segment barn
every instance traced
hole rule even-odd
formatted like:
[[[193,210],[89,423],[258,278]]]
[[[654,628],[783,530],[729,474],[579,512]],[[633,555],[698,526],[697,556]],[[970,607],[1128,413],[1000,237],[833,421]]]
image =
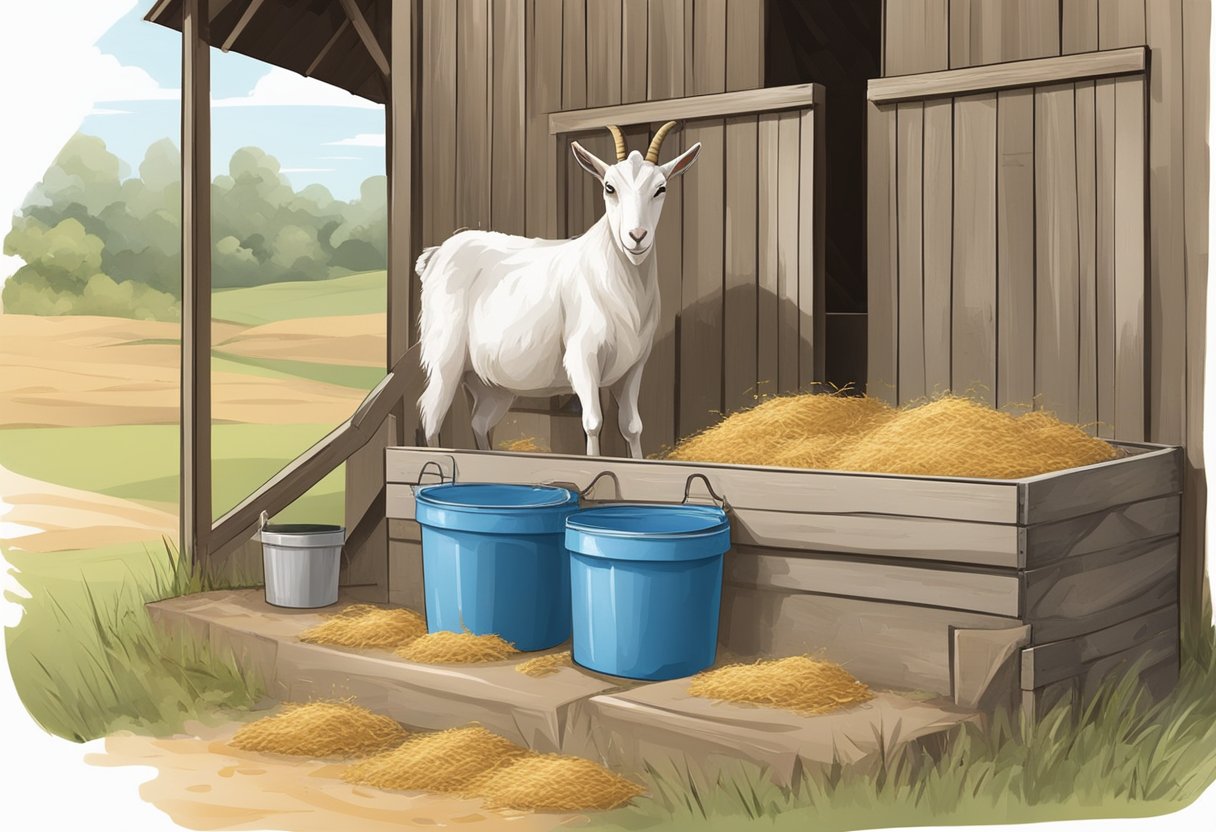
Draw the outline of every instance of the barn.
[[[161,0],[146,17],[183,33],[183,549],[211,571],[259,560],[258,515],[281,511],[337,466],[346,463],[347,598],[421,607],[421,543],[410,486],[439,479],[574,484],[594,501],[728,497],[734,538],[723,593],[721,645],[734,656],[769,656],[823,650],[875,686],[927,692],[971,711],[1011,705],[1033,714],[1065,694],[1090,691],[1109,670],[1135,662],[1158,691],[1177,676],[1180,627],[1198,619],[1204,588],[1203,390],[1207,267],[1208,5],[1167,0],[889,0],[872,3],[711,0]],[[556,238],[580,234],[603,210],[597,193],[569,156],[570,139],[609,157],[611,123],[639,148],[666,119],[681,121],[664,154],[703,142],[696,172],[671,186],[657,241],[663,316],[641,395],[648,455],[765,395],[847,384],[898,404],[950,389],[1001,407],[1044,407],[1115,442],[1127,453],[1113,462],[1020,480],[911,477],[624,459],[624,443],[609,429],[602,458],[583,457],[581,422],[572,398],[520,399],[500,430],[540,439],[549,454],[474,451],[463,400],[443,427],[441,448],[420,448],[415,402],[424,381],[417,362],[417,253],[463,227]],[[210,508],[209,48],[240,52],[385,103],[389,189],[388,351],[384,379],[344,424],[215,522]],[[154,612],[229,641],[278,679],[283,693],[410,690],[438,728],[468,693],[401,672],[322,662],[233,597],[167,601]],[[674,706],[661,690],[616,693],[579,681],[546,711],[512,688],[493,717],[534,745],[580,751],[589,712],[621,736],[644,726],[661,746],[700,741],[717,752],[742,742],[739,727],[700,713],[684,735],[660,716]]]

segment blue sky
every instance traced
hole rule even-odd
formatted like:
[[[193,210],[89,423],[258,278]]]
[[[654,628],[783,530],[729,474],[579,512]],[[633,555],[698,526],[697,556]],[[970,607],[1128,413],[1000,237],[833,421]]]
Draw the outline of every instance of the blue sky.
[[[367,177],[384,173],[384,109],[313,79],[308,79],[232,52],[226,54],[212,49],[212,107],[213,175],[226,172],[233,151],[254,144],[276,157],[295,189],[314,182],[326,185],[337,198],[348,199],[357,196],[360,183]],[[166,137],[179,141],[180,34],[141,19],[150,3],[139,2],[97,41],[99,51],[116,59],[111,99],[103,98],[81,124],[80,131],[103,138],[110,150],[135,169],[150,143]]]

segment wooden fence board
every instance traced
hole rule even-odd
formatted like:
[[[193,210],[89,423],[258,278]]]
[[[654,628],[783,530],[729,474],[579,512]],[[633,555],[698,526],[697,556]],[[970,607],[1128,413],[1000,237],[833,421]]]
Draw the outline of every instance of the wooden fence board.
[[[1097,435],[1109,439],[1115,436],[1116,410],[1116,325],[1115,242],[1117,235],[1115,220],[1115,80],[1100,79],[1095,82],[1095,130],[1096,198],[1097,202],[1095,263],[1096,267],[1096,334],[1098,347],[1097,400]]]
[[[725,92],[726,88],[727,60],[727,0],[692,0],[693,9],[692,22],[691,86],[687,88],[688,94],[696,95]]]
[[[924,105],[918,101],[896,105],[896,183],[898,222],[896,240],[899,270],[898,293],[898,340],[899,400],[902,404],[922,398],[926,395],[925,323],[926,307],[923,269],[924,143]],[[935,208],[931,205],[928,213],[933,213]]]
[[[1094,51],[1098,49],[1098,10],[1099,0],[1061,0],[1061,54],[1068,54]]]
[[[826,153],[825,106],[818,106],[800,111],[799,231],[797,236],[799,245],[798,273],[799,297],[799,389],[809,391],[814,383],[825,381],[826,329]]]
[[[648,454],[675,444],[678,414],[677,355],[679,332],[677,323],[682,297],[683,254],[682,249],[685,177],[681,176],[668,183],[663,211],[656,229],[656,251],[651,255],[656,258],[660,300],[660,321],[643,376],[639,406],[643,424],[643,451]],[[664,141],[671,153],[677,154],[686,147],[683,131],[675,131]]]
[[[502,233],[525,234],[525,198],[526,168],[525,139],[525,85],[524,36],[525,20],[523,0],[504,0],[492,6],[491,91],[492,122],[491,175],[491,228]]]
[[[924,341],[924,365],[926,394],[939,394],[950,390],[952,345],[951,322],[953,224],[952,212],[937,210],[924,213],[923,218]],[[926,102],[924,106],[924,171],[923,196],[926,206],[953,204],[953,102],[947,99]]]
[[[1073,84],[1039,87],[1035,91],[1035,120],[1036,235],[1035,353],[1043,358],[1035,365],[1036,408],[1051,411],[1064,421],[1076,423],[1078,414],[1078,259],[1075,113]]]
[[[958,98],[955,102],[954,203],[953,301],[952,308],[952,388],[956,393],[968,395],[989,404],[995,404],[996,372],[996,98],[995,93]]]
[[[765,36],[765,4],[747,0],[727,0],[726,19],[726,90],[743,90],[764,87]]]
[[[757,178],[757,117],[742,116],[726,120],[725,219],[724,367],[724,405],[727,413],[755,405],[757,375],[757,209],[758,201]]]
[[[1095,90],[1094,81],[1082,81],[1075,84],[1075,144],[1079,280],[1078,289],[1078,409],[1076,421],[1092,434],[1096,433],[1098,385],[1097,295],[1096,226],[1097,221]]]
[[[1031,526],[1025,532],[1026,569],[1036,569],[1066,558],[1087,554],[1122,545],[1178,534],[1180,527],[1180,497],[1173,494],[1122,505],[1065,520]]]
[[[953,0],[950,4],[950,64],[951,68],[1020,60],[1059,54],[1060,34],[1059,0]]]
[[[1145,362],[1146,357],[1145,274],[1145,144],[1144,79],[1140,77],[1116,80],[1115,85],[1115,193],[1114,240],[1116,356],[1115,361],[1115,438],[1137,440],[1147,438]]]
[[[892,403],[898,402],[898,285],[896,192],[896,139],[894,106],[880,107],[871,102],[867,107],[867,257],[868,310],[867,393]]]
[[[457,8],[456,123],[456,174],[457,226],[486,229],[490,224],[490,149],[491,145],[490,98],[488,85],[489,15],[487,0],[459,0]]]
[[[777,243],[778,237],[778,116],[772,112],[758,115],[757,213],[757,395],[764,397],[778,391],[778,337],[780,314]]]
[[[778,202],[777,269],[779,306],[778,357],[778,388],[781,393],[797,392],[798,387],[798,326],[799,312],[798,289],[798,251],[799,247],[798,190],[801,151],[797,113],[781,113],[778,118],[778,175],[777,188]]]
[[[1177,634],[1178,622],[1178,605],[1172,604],[1124,622],[1073,638],[1039,645],[1023,650],[1021,656],[1021,687],[1029,690],[1084,673],[1087,664],[1101,658],[1137,647],[1165,633]]]
[[[884,40],[883,76],[889,76],[943,70],[949,68],[949,0],[895,0],[884,4],[884,27],[887,34]]]
[[[617,104],[622,101],[623,68],[622,55],[622,0],[595,0],[586,4],[585,19],[586,30],[585,39],[587,84],[586,105],[590,107]]]
[[[997,275],[998,299],[996,405],[1012,412],[1021,413],[1033,409],[1035,364],[1034,356],[1035,210],[1034,95],[1031,89],[998,92],[997,182],[998,226],[997,232],[998,246]]]
[[[648,0],[623,0],[622,13],[622,52],[621,57],[622,91],[621,100],[628,103],[646,100],[647,95],[648,51]]]
[[[1146,43],[1146,0],[1098,0],[1098,21],[1099,49],[1105,50],[1128,46],[1140,45]]]
[[[685,64],[684,9],[681,0],[652,0],[649,5],[648,56],[649,75],[648,86],[648,100],[682,97],[685,93]]]
[[[423,59],[429,71],[422,74],[422,106],[428,114],[423,137],[426,162],[422,169],[426,207],[422,210],[424,245],[434,245],[445,239],[457,228],[455,196],[456,184],[456,159],[452,139],[456,129],[456,59],[457,51],[456,0],[442,0],[425,6],[423,17]]]
[[[1181,482],[1178,449],[1164,448],[1133,457],[1126,457],[1070,471],[1034,478],[1021,485],[1022,495],[1020,522],[1030,525],[1078,516],[1101,510],[1112,504],[1136,502],[1161,496],[1176,494],[1181,490]]]
[[[530,236],[555,237],[557,233],[555,201],[559,188],[548,136],[548,113],[561,108],[562,24],[562,0],[528,0],[530,12],[527,47],[528,72],[526,102],[528,117],[527,127],[526,166],[531,174],[526,192],[526,233]]]

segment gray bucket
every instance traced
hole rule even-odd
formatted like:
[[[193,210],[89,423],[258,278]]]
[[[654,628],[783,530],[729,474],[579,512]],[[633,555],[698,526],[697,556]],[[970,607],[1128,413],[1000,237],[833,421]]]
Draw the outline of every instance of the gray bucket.
[[[316,608],[335,604],[338,599],[340,558],[345,535],[344,527],[334,525],[312,524],[267,524],[263,515],[260,533],[263,551],[266,602],[271,605],[292,608]]]

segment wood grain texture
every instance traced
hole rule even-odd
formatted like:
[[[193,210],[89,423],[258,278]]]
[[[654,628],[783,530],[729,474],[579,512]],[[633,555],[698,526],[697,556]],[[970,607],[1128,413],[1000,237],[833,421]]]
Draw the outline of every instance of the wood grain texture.
[[[686,94],[697,95],[719,93],[726,91],[727,59],[727,0],[692,0],[692,24],[691,85],[686,88]]]
[[[1081,636],[1031,647],[1021,652],[1021,686],[1028,690],[1082,674],[1088,664],[1101,658],[1133,649],[1164,635],[1171,635],[1177,639],[1179,606],[1172,604],[1134,618]]]
[[[622,50],[623,46],[622,13],[623,7],[622,0],[593,0],[586,4],[586,33],[585,37],[587,85],[586,106],[597,106],[619,104],[622,100],[623,71]]]
[[[952,68],[1021,60],[1059,54],[1060,38],[1060,0],[950,0],[950,64]]]
[[[757,212],[758,200],[757,177],[757,118],[745,116],[727,119],[725,130],[726,149],[725,166],[725,265],[723,378],[725,413],[755,405],[757,390]]]
[[[924,145],[924,105],[918,101],[896,105],[896,183],[898,224],[896,238],[899,271],[898,334],[899,402],[905,404],[922,398],[926,395],[925,343],[927,336],[925,329],[926,302],[923,271]]]
[[[1181,468],[1179,451],[1175,448],[1163,448],[1145,453],[1028,480],[1021,487],[1020,522],[1029,525],[1088,514],[1114,504],[1135,502],[1161,496],[1176,494],[1181,490]]]
[[[1142,46],[1123,49],[1020,61],[873,80],[868,81],[867,96],[870,101],[887,103],[944,96],[969,95],[996,90],[1139,73],[1144,72],[1147,65],[1147,52]]]
[[[757,395],[762,397],[774,394],[778,389],[778,334],[780,323],[780,303],[778,277],[778,189],[779,174],[778,153],[778,116],[773,112],[758,115],[757,213]]]
[[[795,393],[799,387],[798,368],[799,349],[798,332],[800,315],[798,292],[799,207],[798,201],[801,158],[800,127],[797,113],[783,112],[778,117],[777,248],[777,277],[779,304],[778,355],[778,392],[783,393]]]
[[[1149,348],[1148,321],[1146,313],[1146,219],[1145,212],[1146,164],[1145,83],[1142,76],[1116,80],[1115,85],[1114,247],[1116,352],[1115,361],[1115,438],[1133,441],[1148,438],[1147,407],[1146,352]]]
[[[1035,294],[1035,353],[1042,358],[1035,365],[1036,408],[1052,412],[1065,422],[1078,422],[1078,332],[1079,284],[1075,98],[1073,83],[1035,88],[1035,173],[1037,185],[1035,194],[1036,249]]]
[[[1096,329],[1098,360],[1097,385],[1097,435],[1109,439],[1114,437],[1116,422],[1116,377],[1117,355],[1115,242],[1117,234],[1115,222],[1115,79],[1100,79],[1095,82],[1095,103],[1096,275],[1095,301],[1096,305]]]
[[[1097,220],[1095,81],[1075,83],[1075,145],[1078,254],[1078,409],[1076,421],[1090,434],[1096,433],[1098,414],[1097,262],[1096,258]]]
[[[1017,703],[1022,647],[1029,642],[1030,626],[1023,625],[999,630],[977,630],[961,628],[953,630],[952,659],[953,689],[952,694],[955,704],[990,713],[1002,708],[1013,708]]]
[[[457,0],[456,132],[442,137],[456,146],[456,226],[486,229],[490,224],[490,150],[493,140],[491,136],[489,74],[490,22],[487,0]]]
[[[1061,0],[1061,53],[1066,54],[1094,51],[1098,49],[1099,38],[1098,9],[1100,0]]]
[[[884,47],[883,76],[893,76],[949,69],[949,0],[886,0],[884,14]]]
[[[647,94],[648,56],[648,0],[623,0],[621,25],[622,33],[622,50],[621,59],[622,91],[621,100],[628,103],[646,100]]]
[[[750,115],[769,111],[801,109],[817,105],[816,95],[823,96],[823,85],[808,83],[762,89],[684,97],[676,96],[676,100],[659,99],[613,106],[576,109],[551,114],[549,124],[550,133],[563,133],[599,128],[609,124],[623,125],[672,120],[685,121],[704,118]]]
[[[896,189],[896,113],[894,107],[877,105],[870,101],[867,107],[867,270],[868,301],[867,393],[890,403],[898,402],[898,283]]]
[[[1038,524],[1027,528],[1025,532],[1025,569],[1036,569],[1070,557],[1083,555],[1115,547],[1180,534],[1180,498],[1176,493],[1166,496],[1120,505],[1065,520]]]
[[[640,410],[644,426],[642,439],[644,453],[651,454],[664,447],[674,446],[677,436],[678,403],[677,380],[678,318],[681,307],[683,272],[684,189],[686,177],[681,176],[669,183],[662,215],[656,229],[656,250],[652,256],[656,257],[660,299],[660,320],[651,354],[643,374]],[[664,143],[673,155],[682,152],[686,145],[683,130],[671,133]],[[652,125],[648,137],[659,125]]]
[[[723,247],[721,231],[724,224],[724,149],[725,125],[721,120],[706,120],[687,125],[683,130],[686,146],[701,142],[702,148],[697,165],[684,179],[685,197],[683,221],[683,261],[686,278],[683,282],[680,311],[678,437],[688,436],[717,421],[723,408],[722,382],[723,326]]]
[[[950,390],[952,350],[951,309],[953,258],[953,213],[943,210],[931,210],[923,213],[923,233],[924,369],[926,394],[937,395]],[[923,200],[925,205],[935,206],[953,205],[953,102],[947,99],[924,102]]]
[[[726,19],[726,91],[757,89],[764,87],[765,43],[765,26],[766,4],[747,0],[727,0]]]
[[[556,236],[556,216],[555,195],[558,191],[556,160],[547,140],[548,113],[561,108],[562,22],[562,0],[527,0],[528,22],[526,37],[527,83],[526,103],[527,115],[526,167],[528,174],[526,193],[526,233],[530,236]]]
[[[564,0],[562,23],[562,105],[563,109],[575,109],[587,106],[587,31],[586,0]]]
[[[968,396],[995,405],[997,336],[996,321],[997,280],[996,163],[997,102],[995,94],[957,98],[955,102],[953,298],[952,309],[952,388],[955,393]]]
[[[1098,0],[1098,19],[1099,49],[1105,50],[1147,43],[1146,30],[1147,0]]]
[[[799,285],[799,389],[811,390],[814,384],[825,381],[826,335],[826,183],[827,176],[826,149],[826,106],[821,105],[800,111],[799,233],[798,281]]]
[[[1032,89],[1001,91],[997,96],[997,313],[997,342],[996,405],[1010,412],[1021,413],[1032,410],[1035,390],[1035,194],[1034,93]]]
[[[528,180],[525,153],[525,15],[524,0],[504,0],[492,6],[491,86],[492,140],[491,155],[491,227],[496,231],[512,234],[525,234],[525,184]]]
[[[389,603],[425,613],[425,590],[421,540],[403,539],[390,535],[388,557]]]
[[[684,81],[686,57],[685,52],[684,9],[682,0],[651,0],[649,7],[648,64],[649,68],[648,87],[648,99],[652,100],[682,97],[685,93]]]

